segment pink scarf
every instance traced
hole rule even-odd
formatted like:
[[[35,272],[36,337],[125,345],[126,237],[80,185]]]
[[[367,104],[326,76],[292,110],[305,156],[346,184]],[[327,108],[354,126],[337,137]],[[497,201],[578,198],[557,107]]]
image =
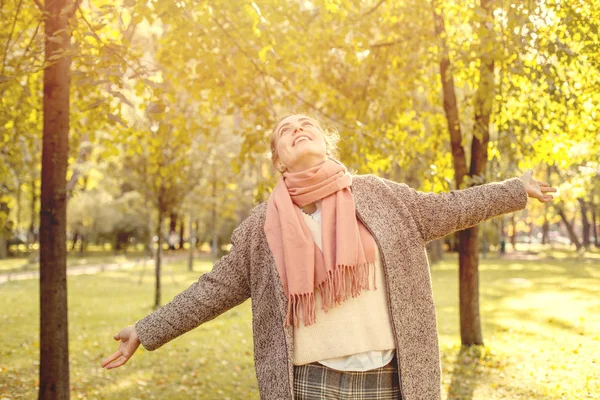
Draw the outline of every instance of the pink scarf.
[[[366,227],[356,219],[354,200],[350,188],[352,181],[351,175],[341,163],[328,159],[325,163],[298,173],[284,173],[279,180],[268,201],[266,220],[264,228],[269,246],[273,254],[285,293],[288,297],[288,307],[285,325],[299,326],[300,310],[305,325],[316,323],[315,288],[320,290],[322,302],[324,312],[347,299],[349,294],[353,297],[358,296],[363,288],[369,291],[369,268],[373,268],[373,285],[375,285],[375,267],[376,243]],[[311,233],[303,219],[302,212],[299,208],[318,200],[322,200],[322,252],[315,244]]]

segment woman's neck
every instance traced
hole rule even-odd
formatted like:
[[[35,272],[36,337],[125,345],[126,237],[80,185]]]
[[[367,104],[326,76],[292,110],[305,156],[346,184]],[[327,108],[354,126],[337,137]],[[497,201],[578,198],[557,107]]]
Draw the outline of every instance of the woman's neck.
[[[313,214],[317,209],[316,202],[315,202],[308,204],[301,208],[304,213],[310,214]]]

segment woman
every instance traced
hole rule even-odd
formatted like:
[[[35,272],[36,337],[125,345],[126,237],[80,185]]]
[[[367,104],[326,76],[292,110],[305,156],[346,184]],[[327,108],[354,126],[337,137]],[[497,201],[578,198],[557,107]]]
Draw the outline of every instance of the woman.
[[[231,252],[216,263],[213,269],[163,307],[131,326],[122,329],[113,339],[121,341],[118,351],[103,361],[102,366],[111,369],[125,364],[141,343],[147,350],[153,350],[252,297],[254,352],[257,379],[262,399],[368,398],[373,399],[441,399],[441,373],[435,312],[425,244],[455,231],[464,229],[496,216],[523,209],[529,196],[548,203],[556,190],[545,183],[534,181],[529,171],[521,177],[440,194],[418,192],[407,186],[370,175],[352,177],[343,165],[331,158],[335,145],[335,136],[323,130],[317,121],[303,115],[291,115],[280,121],[273,131],[271,143],[273,164],[283,174],[268,201],[255,207],[249,217],[233,232]]]

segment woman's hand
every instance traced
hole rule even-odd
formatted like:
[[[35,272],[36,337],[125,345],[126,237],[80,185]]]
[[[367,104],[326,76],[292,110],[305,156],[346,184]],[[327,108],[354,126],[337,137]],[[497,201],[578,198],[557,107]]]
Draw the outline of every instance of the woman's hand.
[[[550,201],[554,198],[552,195],[545,193],[552,192],[557,192],[557,189],[552,187],[547,183],[535,180],[532,176],[533,171],[531,169],[524,173],[520,178],[524,185],[529,197],[536,198],[542,203],[546,203]]]
[[[101,366],[107,369],[117,368],[125,364],[133,355],[139,346],[140,342],[136,332],[135,327],[132,325],[124,328],[117,334],[114,337],[114,339],[121,342],[117,351],[110,356],[103,360]]]

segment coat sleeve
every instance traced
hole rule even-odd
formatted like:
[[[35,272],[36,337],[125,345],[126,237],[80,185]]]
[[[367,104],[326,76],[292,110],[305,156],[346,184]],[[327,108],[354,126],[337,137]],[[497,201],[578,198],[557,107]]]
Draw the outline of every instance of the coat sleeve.
[[[524,209],[527,205],[528,195],[523,183],[520,178],[516,177],[499,182],[494,182],[476,186],[461,190],[454,190],[444,193],[422,192],[416,190],[403,183],[398,183],[384,179],[384,183],[392,189],[396,198],[405,203],[409,209],[416,223],[422,239],[426,243],[445,236],[453,232],[469,228],[494,217]]]
[[[250,277],[251,233],[253,227],[249,217],[232,234],[232,245],[230,253],[221,258],[214,266],[212,271],[204,274],[188,288],[176,296],[166,305],[137,322],[135,328],[142,345],[148,350],[155,350],[171,340],[216,317],[246,300],[250,297]]]

